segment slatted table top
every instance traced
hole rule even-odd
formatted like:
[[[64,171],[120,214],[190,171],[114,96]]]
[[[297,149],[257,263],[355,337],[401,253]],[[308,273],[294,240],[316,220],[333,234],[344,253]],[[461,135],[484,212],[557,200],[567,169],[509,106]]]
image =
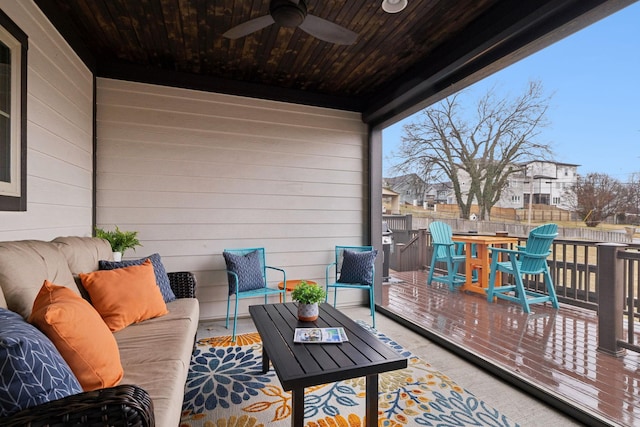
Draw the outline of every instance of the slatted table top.
[[[249,312],[263,341],[263,350],[271,361],[284,390],[291,390],[389,371],[407,367],[407,358],[402,356],[354,321],[326,303],[320,304],[319,317],[316,322],[301,322],[297,320],[297,303],[250,305]],[[350,341],[338,344],[302,344],[293,342],[294,331],[295,327],[343,327]]]

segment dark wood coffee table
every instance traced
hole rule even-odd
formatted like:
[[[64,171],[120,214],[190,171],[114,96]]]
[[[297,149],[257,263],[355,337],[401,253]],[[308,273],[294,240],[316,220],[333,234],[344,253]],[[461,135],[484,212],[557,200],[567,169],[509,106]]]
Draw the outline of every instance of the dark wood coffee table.
[[[316,322],[300,322],[297,318],[297,303],[254,305],[249,307],[249,311],[263,344],[263,372],[268,372],[270,360],[285,391],[292,391],[292,427],[302,426],[304,422],[304,388],[358,377],[366,376],[366,425],[369,427],[378,426],[378,375],[383,372],[407,368],[407,358],[403,357],[355,322],[328,304],[324,303],[320,304],[320,315]],[[338,344],[301,344],[292,342],[295,327],[344,327],[349,341]]]

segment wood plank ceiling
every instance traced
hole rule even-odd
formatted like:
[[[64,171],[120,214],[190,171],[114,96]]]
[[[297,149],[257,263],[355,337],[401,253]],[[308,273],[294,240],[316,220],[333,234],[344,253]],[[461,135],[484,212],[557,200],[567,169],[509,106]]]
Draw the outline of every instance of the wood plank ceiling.
[[[382,122],[464,78],[501,61],[509,55],[560,28],[566,34],[633,1],[575,0],[410,0],[406,9],[396,14],[385,13],[380,6],[381,0],[307,0],[309,14],[328,20],[358,34],[357,42],[349,46],[334,44],[317,39],[298,28],[285,28],[274,24],[234,41],[222,36],[225,31],[248,20],[269,14],[269,0],[35,0],[39,6],[79,54],[98,76],[144,81],[359,111],[363,113],[363,120],[371,123]],[[575,19],[588,16],[582,23]]]

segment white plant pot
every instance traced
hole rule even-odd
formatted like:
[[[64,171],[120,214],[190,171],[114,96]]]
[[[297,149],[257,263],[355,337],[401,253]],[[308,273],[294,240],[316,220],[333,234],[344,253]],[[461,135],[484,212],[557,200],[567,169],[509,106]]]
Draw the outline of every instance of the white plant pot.
[[[114,261],[119,262],[122,260],[122,252],[113,252],[113,257]]]
[[[298,318],[300,321],[309,322],[317,320],[319,313],[318,303],[308,304],[298,303]]]

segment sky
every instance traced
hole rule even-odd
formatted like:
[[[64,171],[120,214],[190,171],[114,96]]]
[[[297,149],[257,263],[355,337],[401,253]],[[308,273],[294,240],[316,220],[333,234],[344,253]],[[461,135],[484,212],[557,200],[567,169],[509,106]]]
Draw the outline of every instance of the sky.
[[[592,172],[605,173],[623,182],[627,182],[631,174],[640,172],[640,2],[636,2],[612,15],[579,31],[467,88],[476,100],[494,86],[500,94],[517,96],[525,91],[529,81],[541,81],[545,92],[552,95],[547,116],[550,125],[542,129],[537,141],[550,144],[555,154],[554,161],[580,165],[577,172],[583,175]],[[402,138],[402,125],[416,120],[414,115],[383,130],[383,176],[394,176],[388,169],[393,163],[392,154]]]

